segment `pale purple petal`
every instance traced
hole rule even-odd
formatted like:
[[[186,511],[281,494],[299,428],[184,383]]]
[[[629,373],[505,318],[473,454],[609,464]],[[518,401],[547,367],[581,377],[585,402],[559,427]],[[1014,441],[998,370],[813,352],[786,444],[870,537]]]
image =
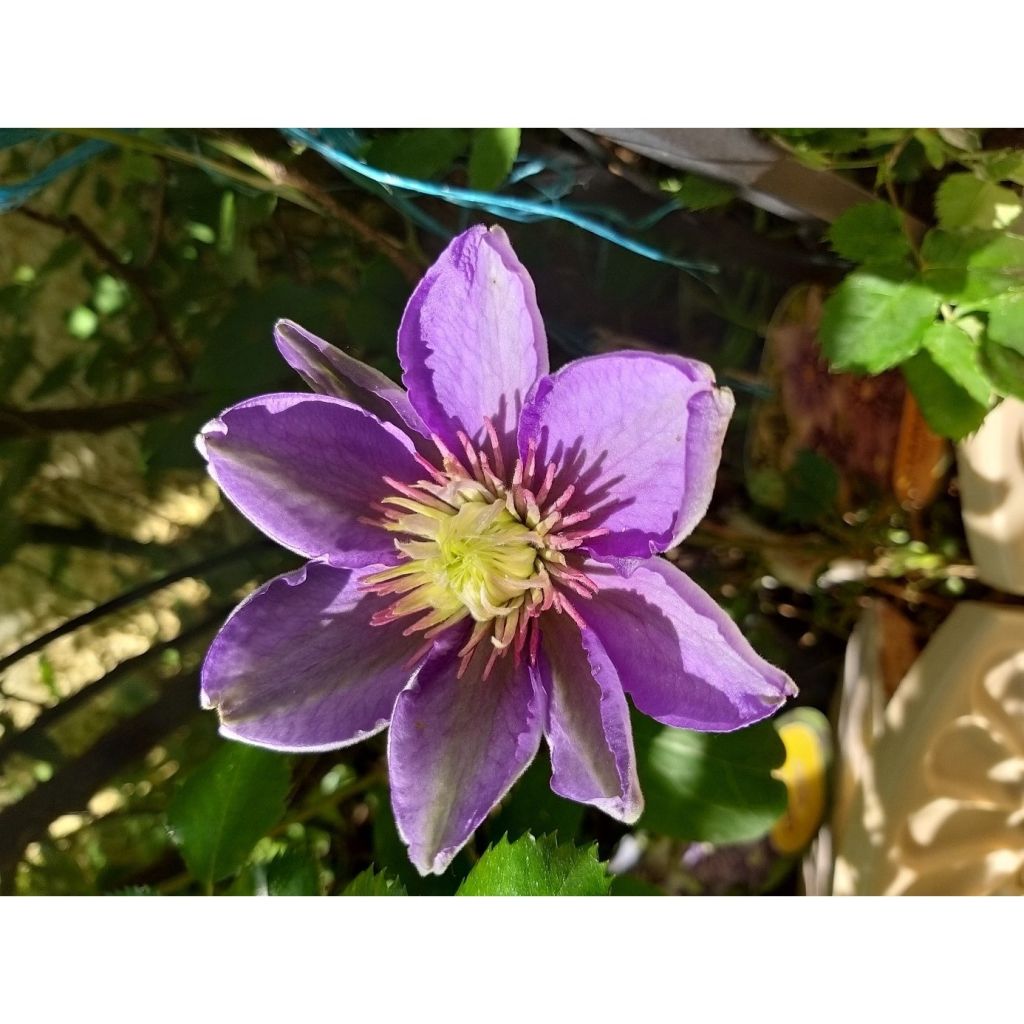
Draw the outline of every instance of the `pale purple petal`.
[[[399,329],[399,354],[410,399],[425,423],[451,447],[455,446],[459,429],[476,442],[483,438],[484,419],[490,416],[504,444],[505,457],[513,459],[516,424],[527,393],[548,368],[547,343],[532,280],[516,256],[502,228],[477,226],[456,237],[423,278],[411,297]]]
[[[484,642],[461,679],[456,678],[459,661],[452,650],[432,655],[397,701],[389,735],[389,773],[396,826],[409,848],[410,858],[421,873],[442,873],[481,822],[533,760],[540,742],[543,720],[543,698],[525,661],[517,665],[511,656],[498,659],[486,681],[481,675],[492,648]]]
[[[572,484],[576,490],[565,512],[591,511],[585,529],[604,528],[610,533],[587,542],[588,549],[598,555],[647,558],[678,543],[700,521],[710,503],[724,435],[734,406],[731,391],[715,388],[709,367],[680,357],[623,351],[579,360],[540,381],[524,407],[519,432],[519,450],[525,455],[532,440],[537,446],[538,467],[553,461],[560,467],[552,494]]]
[[[417,434],[425,437],[429,433],[412,406],[404,389],[374,368],[350,356],[338,348],[289,320],[279,320],[274,330],[276,344],[286,362],[295,369],[315,392],[344,399],[372,413],[383,422],[390,422],[411,435],[415,442]]]
[[[234,405],[204,427],[197,442],[209,465],[210,472],[225,494],[253,524],[278,543],[306,557],[329,556],[333,564],[353,567],[394,561],[395,555],[391,536],[384,529],[361,521],[361,517],[376,515],[372,505],[393,492],[383,478],[389,476],[404,482],[419,480],[424,473],[414,459],[412,443],[401,431],[348,402],[327,396],[296,394],[266,395]]]
[[[369,616],[386,606],[388,600],[365,592],[358,583],[368,570],[337,569],[323,562],[311,562],[300,569],[270,580],[237,607],[209,648],[202,672],[203,705],[218,708],[223,734],[237,740],[284,751],[327,750],[357,742],[387,726],[396,698],[414,671],[407,665],[422,639],[404,637],[396,626],[369,627]]]
[[[627,579],[605,566],[589,563],[585,569],[601,590],[581,609],[589,626],[596,632],[615,667],[625,689],[641,712],[667,725],[712,732],[732,731],[768,717],[797,691],[789,676],[759,657],[728,615],[692,580],[666,560],[654,558],[636,568]]]
[[[567,615],[555,614],[546,616],[543,629],[543,651],[539,660],[540,675],[548,694],[548,719],[545,732],[551,753],[553,791],[570,800],[593,805],[620,821],[634,823],[644,807],[638,780],[628,707],[616,670],[593,631],[579,629]]]

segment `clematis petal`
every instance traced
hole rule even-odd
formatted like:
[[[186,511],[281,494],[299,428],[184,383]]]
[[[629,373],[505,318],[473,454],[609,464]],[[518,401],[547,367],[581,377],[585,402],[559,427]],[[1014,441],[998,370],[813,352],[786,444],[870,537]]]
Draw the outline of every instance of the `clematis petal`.
[[[424,436],[429,434],[418,414],[414,410],[404,389],[374,368],[350,356],[338,348],[289,320],[279,320],[274,328],[275,342],[281,354],[288,364],[299,373],[314,392],[344,399],[372,413],[383,422],[389,422],[411,434],[415,442],[417,434]]]
[[[641,712],[667,725],[706,731],[732,731],[767,717],[798,691],[789,676],[759,657],[727,614],[698,586],[670,562],[656,558],[639,565],[627,579],[607,567],[590,562],[586,571],[601,589],[583,610],[588,624],[599,637],[619,675],[624,688]]]
[[[638,780],[628,707],[616,670],[597,636],[590,630],[582,630],[565,615],[549,615],[543,626],[544,648],[539,660],[540,675],[548,694],[548,719],[545,732],[551,752],[552,772],[551,788],[558,794],[575,801],[595,806],[617,819],[629,823],[637,820],[644,806]]]
[[[353,743],[386,727],[396,698],[413,673],[406,664],[422,640],[404,637],[395,627],[369,628],[369,617],[388,602],[360,588],[360,579],[368,570],[349,571],[315,560],[298,570],[279,576],[261,587],[236,608],[211,645],[202,669],[202,699],[205,706],[218,708],[224,736],[286,752],[328,750]]]
[[[372,505],[393,492],[383,478],[387,476],[406,482],[418,480],[424,473],[414,460],[412,442],[394,426],[343,400],[321,395],[280,394],[263,396],[234,405],[204,427],[196,442],[209,463],[210,472],[225,494],[253,524],[278,543],[306,557],[329,556],[333,564],[352,567],[395,561],[391,537],[384,529],[361,521],[361,517],[375,515]]]
[[[532,761],[539,747],[543,720],[543,696],[535,686],[529,666],[510,657],[498,658],[486,680],[482,678],[491,647],[482,643],[462,678],[457,678],[459,660],[452,649],[436,652],[421,668],[412,684],[400,695],[396,703],[389,736],[389,775],[396,823],[414,864],[422,874],[442,873],[481,822]]]
[[[541,380],[523,410],[519,432],[519,450],[525,456],[531,443],[536,444],[538,466],[553,461],[559,466],[554,489],[577,488],[565,512],[590,511],[586,529],[603,528],[610,532],[586,543],[595,555],[647,558],[678,543],[702,519],[710,502],[724,437],[734,404],[731,391],[716,388],[709,367],[680,357],[624,352],[584,358]]]
[[[547,343],[532,280],[516,256],[503,229],[474,227],[455,238],[420,282],[409,301],[399,329],[399,354],[411,402],[427,426],[453,448],[460,430],[476,442],[483,438],[484,420],[490,416],[503,443],[505,458],[513,460],[516,426],[525,397],[538,378],[548,371]]]

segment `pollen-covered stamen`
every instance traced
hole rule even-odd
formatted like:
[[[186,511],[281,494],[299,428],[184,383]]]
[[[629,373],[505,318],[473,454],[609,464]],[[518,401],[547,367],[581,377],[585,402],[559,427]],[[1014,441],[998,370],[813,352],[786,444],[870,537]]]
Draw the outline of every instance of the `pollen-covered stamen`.
[[[379,518],[364,519],[396,535],[395,546],[402,561],[365,578],[364,587],[378,595],[398,598],[371,617],[371,624],[380,625],[408,617],[412,619],[403,634],[423,633],[426,643],[416,658],[429,651],[430,642],[451,627],[472,619],[472,631],[458,652],[461,676],[479,645],[487,641],[492,649],[484,670],[485,679],[498,658],[510,652],[516,661],[525,655],[535,661],[539,642],[539,615],[552,612],[565,614],[582,627],[583,620],[573,602],[590,599],[598,588],[582,569],[574,551],[586,538],[603,534],[603,529],[572,530],[592,518],[586,510],[564,513],[576,490],[572,483],[553,491],[559,467],[553,462],[538,468],[536,443],[530,442],[525,457],[517,458],[509,473],[495,424],[485,420],[483,444],[478,446],[463,430],[456,433],[458,455],[435,436],[441,468],[416,455],[427,476],[413,485],[385,477],[392,494],[373,506]]]

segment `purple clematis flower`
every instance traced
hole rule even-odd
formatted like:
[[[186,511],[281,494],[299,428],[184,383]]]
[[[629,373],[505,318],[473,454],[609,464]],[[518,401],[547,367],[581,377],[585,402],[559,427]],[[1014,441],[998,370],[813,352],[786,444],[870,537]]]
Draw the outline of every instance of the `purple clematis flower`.
[[[202,672],[203,705],[217,708],[224,736],[282,751],[325,751],[357,742],[391,725],[387,755],[396,824],[419,871],[440,873],[534,758],[543,736],[550,747],[553,791],[631,824],[643,810],[626,699],[660,723],[707,731],[732,731],[768,716],[796,689],[789,677],[760,658],[717,604],[674,565],[655,557],[687,536],[707,510],[733,401],[704,364],[676,356],[622,352],[581,359],[552,374],[533,284],[501,228],[474,227],[454,240],[416,288],[401,321],[398,344],[407,390],[287,320],[277,323],[276,345],[315,393],[266,395],[237,404],[203,428],[198,444],[223,492],[263,533],[311,561],[263,585],[235,610],[210,647]]]

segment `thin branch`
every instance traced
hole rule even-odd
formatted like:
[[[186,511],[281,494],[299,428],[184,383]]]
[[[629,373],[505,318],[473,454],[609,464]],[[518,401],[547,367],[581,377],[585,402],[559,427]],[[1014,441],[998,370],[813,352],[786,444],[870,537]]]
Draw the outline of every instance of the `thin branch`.
[[[134,588],[79,615],[27,643],[18,649],[0,659],[0,673],[22,659],[41,650],[57,639],[144,599],[154,593],[188,577],[200,576],[266,548],[268,543],[260,538],[214,555]]]
[[[411,284],[417,284],[425,269],[408,257],[401,242],[367,223],[356,214],[341,204],[325,189],[294,169],[257,151],[250,146],[223,139],[212,139],[209,144],[262,174],[273,184],[279,187],[294,189],[314,199],[326,213],[343,224],[364,243],[376,249],[394,264]]]
[[[113,274],[135,289],[150,311],[155,323],[157,335],[164,340],[181,375],[187,380],[190,372],[189,364],[168,316],[162,305],[150,288],[144,274],[137,268],[125,263],[92,229],[75,214],[62,217],[23,206],[12,211],[31,220],[49,226],[66,234],[78,237]]]
[[[160,551],[160,545],[135,540],[107,533],[90,526],[68,526],[43,523],[27,523],[17,527],[16,540],[18,544],[65,546],[84,550],[101,551],[110,554],[147,557]]]
[[[187,408],[193,398],[188,395],[180,393],[152,398],[145,398],[88,407],[31,409],[20,409],[0,404],[0,440],[9,440],[31,436],[37,436],[60,431],[76,431],[92,433],[101,433],[124,426],[147,421]]]

